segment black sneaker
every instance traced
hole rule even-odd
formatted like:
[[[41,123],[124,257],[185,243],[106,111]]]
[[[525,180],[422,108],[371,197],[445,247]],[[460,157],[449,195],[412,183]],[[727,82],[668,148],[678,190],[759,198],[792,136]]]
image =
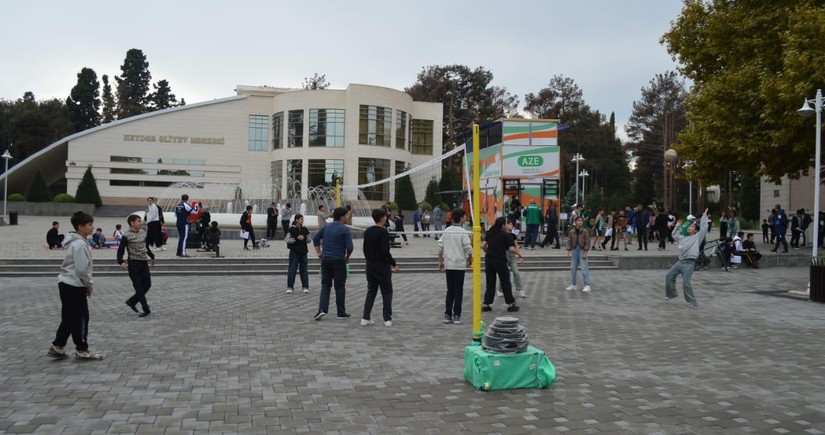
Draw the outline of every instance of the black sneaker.
[[[451,315],[445,314],[444,316],[443,323],[446,324],[451,324],[453,323],[453,319]]]
[[[149,316],[151,313],[151,311],[147,311],[140,313],[138,317],[142,318],[145,317]]]
[[[342,313],[337,315],[337,319],[342,320],[344,320],[349,318],[352,316],[348,313]]]
[[[456,315],[454,317],[453,315],[452,323],[455,324],[460,324],[462,323],[461,318],[460,316]]]
[[[319,321],[321,321],[326,314],[325,312],[319,312],[314,316],[314,320]]]
[[[482,305],[481,311],[486,312],[492,311],[492,307],[488,305]]]
[[[136,304],[130,304],[127,300],[126,305],[130,307],[135,313],[139,312],[136,306]]]
[[[507,311],[510,312],[516,312],[520,310],[520,307],[515,304],[511,304],[513,305],[508,306]]]
[[[65,351],[65,350],[60,351],[55,348],[56,347],[52,345],[47,353],[48,356],[53,358],[56,359],[64,359],[68,358],[68,356]]]

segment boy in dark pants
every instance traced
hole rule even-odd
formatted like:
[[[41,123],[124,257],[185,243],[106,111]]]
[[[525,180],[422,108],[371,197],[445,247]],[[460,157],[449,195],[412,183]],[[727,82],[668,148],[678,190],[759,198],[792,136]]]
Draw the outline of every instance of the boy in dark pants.
[[[390,236],[385,226],[387,219],[387,213],[385,209],[381,208],[373,210],[372,215],[375,225],[367,229],[364,234],[363,250],[366,261],[367,292],[363,314],[360,326],[369,326],[376,323],[370,319],[371,313],[379,287],[381,291],[383,303],[383,315],[384,325],[388,327],[392,325],[392,270],[399,273],[400,269],[390,252]]]
[[[143,312],[138,317],[145,317],[152,313],[147,303],[145,295],[151,287],[150,266],[155,266],[155,257],[149,248],[149,240],[142,226],[141,217],[133,214],[126,219],[129,229],[123,236],[117,252],[117,261],[123,271],[128,269],[128,273],[136,293],[126,301],[126,305],[130,307],[133,311],[138,312],[136,306],[139,301]],[[129,253],[128,264],[124,262],[123,256],[127,248]]]
[[[89,318],[88,299],[92,294],[92,265],[91,250],[86,238],[94,231],[94,218],[80,210],[72,216],[71,223],[76,232],[70,232],[64,245],[67,252],[62,264],[60,273],[58,277],[60,298],[62,303],[61,314],[61,322],[52,345],[49,350],[47,356],[58,359],[63,359],[69,357],[64,349],[70,335],[76,347],[76,358],[82,360],[101,360],[104,356],[89,351],[87,339]]]

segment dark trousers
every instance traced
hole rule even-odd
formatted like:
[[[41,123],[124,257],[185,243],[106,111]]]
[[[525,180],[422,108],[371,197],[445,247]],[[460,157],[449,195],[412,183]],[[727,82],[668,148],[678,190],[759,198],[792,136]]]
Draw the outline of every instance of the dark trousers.
[[[664,249],[666,248],[666,244],[667,240],[670,235],[670,233],[667,229],[663,228],[659,228],[659,248]]]
[[[446,269],[446,276],[447,286],[445,315],[452,317],[456,316],[460,317],[462,313],[463,292],[463,288],[465,276],[465,270],[454,270]]]
[[[797,248],[799,247],[800,237],[802,235],[802,231],[799,229],[791,229],[792,235],[790,243],[791,247]]]
[[[646,249],[647,251],[648,236],[647,238],[647,228],[643,227],[641,228],[637,228],[637,232],[638,248],[636,249],[641,250],[643,247],[645,251]]]
[[[555,241],[556,248],[560,246],[560,242],[558,230],[556,225],[548,225],[548,229],[545,236],[544,240],[542,241],[540,245],[545,246],[551,244]]]
[[[185,250],[186,246],[186,242],[188,237],[189,226],[188,223],[180,223],[176,224],[179,235],[178,244],[176,254],[177,256],[181,256],[186,254]]]
[[[319,306],[318,312],[328,313],[331,289],[334,283],[336,298],[337,314],[342,315],[346,313],[345,306],[346,263],[344,259],[329,259],[323,258],[321,264],[321,288]]]
[[[296,273],[300,267],[300,277],[303,288],[309,288],[308,281],[308,271],[307,267],[308,257],[306,253],[300,254],[293,252],[295,251],[290,250],[289,255],[289,261],[287,281],[287,287],[291,289],[294,288]]]
[[[267,240],[274,240],[276,236],[278,224],[277,226],[277,220],[273,219],[268,219],[267,222],[267,229],[266,236]]]
[[[145,296],[151,286],[151,279],[148,261],[134,260],[128,260],[128,273],[136,293],[125,302],[132,306],[140,302],[143,312],[148,313],[150,310]]]
[[[290,225],[290,221],[288,219],[286,220],[281,220],[281,224],[284,232],[284,236],[285,238],[288,233],[288,230]]]
[[[506,259],[498,259],[486,257],[485,262],[486,288],[484,298],[484,305],[491,305],[494,300],[496,288],[496,277],[498,276],[504,296],[506,304],[510,305],[516,302],[512,292],[512,288],[510,280],[510,273]]]
[[[162,226],[160,221],[147,222],[147,238],[150,246],[160,247],[163,243],[162,238],[162,231],[161,233]]]
[[[63,240],[65,239],[65,235],[61,234],[60,234],[55,237],[55,238],[48,241],[49,249],[53,249],[55,248],[60,249],[62,246]]]
[[[786,230],[784,229],[777,229],[776,234],[776,240],[775,245],[772,251],[777,252],[780,244],[780,242],[783,246],[784,252],[788,252],[788,244],[786,240],[785,234]]]
[[[362,319],[370,320],[371,313],[379,288],[381,292],[383,304],[383,320],[386,321],[392,320],[392,296],[393,292],[392,285],[392,270],[390,265],[386,263],[374,263],[368,262],[366,266],[367,292]]]
[[[254,232],[254,228],[251,226],[243,230],[248,232],[249,234],[248,238],[244,240],[244,248],[247,248],[248,246],[249,241],[251,240],[253,244],[253,247],[258,247],[258,243]]]
[[[524,242],[524,246],[527,247],[528,245],[532,248],[534,248],[536,244],[538,236],[539,230],[539,224],[526,224],[526,236]]]
[[[57,331],[55,340],[51,343],[58,347],[64,347],[67,342],[70,335],[78,351],[88,351],[87,337],[89,318],[89,312],[86,292],[86,288],[73,286],[60,282],[59,285],[59,292],[62,306],[61,309],[61,322]]]

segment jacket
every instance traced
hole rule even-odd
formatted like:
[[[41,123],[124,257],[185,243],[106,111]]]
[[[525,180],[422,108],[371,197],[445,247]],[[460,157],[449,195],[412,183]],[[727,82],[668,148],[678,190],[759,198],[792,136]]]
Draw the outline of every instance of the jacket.
[[[470,238],[469,233],[458,224],[454,224],[445,228],[440,239],[438,240],[439,252],[444,260],[445,269],[452,270],[466,270],[467,258],[472,256],[472,244]]]
[[[93,283],[92,276],[93,269],[90,245],[85,238],[80,236],[75,232],[70,232],[67,237],[64,246],[67,251],[60,269],[60,273],[58,277],[58,281],[75,287],[82,287],[86,288],[91,287]]]
[[[570,251],[574,250],[577,245],[579,247],[586,252],[588,252],[590,248],[590,235],[588,230],[584,228],[578,229],[574,227],[570,231],[567,243],[567,250]]]

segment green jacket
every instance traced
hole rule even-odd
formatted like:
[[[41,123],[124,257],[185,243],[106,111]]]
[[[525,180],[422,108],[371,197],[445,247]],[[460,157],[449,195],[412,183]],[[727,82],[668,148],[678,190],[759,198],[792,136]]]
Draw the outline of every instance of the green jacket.
[[[525,208],[523,213],[525,217],[525,223],[528,225],[540,225],[542,222],[541,211],[535,204],[531,204],[526,208]]]

